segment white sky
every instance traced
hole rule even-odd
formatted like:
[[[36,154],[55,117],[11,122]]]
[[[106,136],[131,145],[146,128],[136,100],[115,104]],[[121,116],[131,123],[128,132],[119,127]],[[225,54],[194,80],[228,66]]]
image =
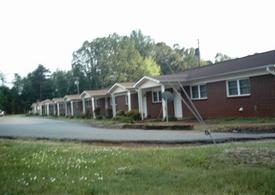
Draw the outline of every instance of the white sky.
[[[129,35],[132,30],[140,29],[145,35],[149,35],[157,42],[163,41],[170,45],[177,43],[182,47],[197,47],[197,41],[199,37],[202,59],[213,60],[216,53],[221,52],[233,57],[239,57],[275,49],[275,0],[269,0],[0,0],[0,71],[4,73],[8,82],[12,81],[15,72],[24,77],[41,63],[52,71],[57,69],[66,70],[71,69],[72,52],[80,47],[85,40],[91,41],[96,38],[106,36],[115,32],[121,35]]]

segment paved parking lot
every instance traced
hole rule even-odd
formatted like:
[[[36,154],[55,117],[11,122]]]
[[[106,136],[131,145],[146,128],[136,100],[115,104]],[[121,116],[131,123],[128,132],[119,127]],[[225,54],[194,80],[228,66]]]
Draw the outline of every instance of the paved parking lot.
[[[93,127],[86,124],[64,120],[58,120],[36,117],[28,117],[15,115],[17,116],[8,116],[0,117],[0,137],[26,137],[52,139],[58,139],[79,140],[90,141],[119,142],[137,142],[160,143],[173,143],[208,142],[212,142],[211,138],[202,132],[191,131],[159,130],[112,129]],[[212,133],[213,138],[218,142],[234,140],[264,139],[275,138],[275,133],[248,134],[246,133]]]

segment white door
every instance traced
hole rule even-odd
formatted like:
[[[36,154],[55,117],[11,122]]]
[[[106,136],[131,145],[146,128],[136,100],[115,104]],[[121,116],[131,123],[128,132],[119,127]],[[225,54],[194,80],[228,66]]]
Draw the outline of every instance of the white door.
[[[174,94],[174,108],[175,116],[176,118],[180,118],[184,117],[182,115],[182,104],[181,99],[177,93],[175,91]]]

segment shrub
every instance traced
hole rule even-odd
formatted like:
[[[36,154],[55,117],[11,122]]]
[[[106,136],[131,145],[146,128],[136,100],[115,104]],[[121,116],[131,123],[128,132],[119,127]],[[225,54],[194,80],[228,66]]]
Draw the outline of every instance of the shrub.
[[[127,112],[126,111],[126,116],[130,117],[134,120],[136,121],[137,120],[141,120],[141,114],[137,111],[139,110],[132,110]]]
[[[122,110],[120,110],[119,112],[118,110],[115,120],[116,120],[120,121],[124,123],[131,123],[133,122],[141,119],[141,117],[140,113],[136,110],[134,110],[126,112]]]
[[[94,109],[95,116],[98,117],[99,116],[101,111],[99,107],[98,107]]]
[[[88,119],[92,118],[92,112],[89,110],[87,110],[85,114],[85,118]]]
[[[124,110],[120,110],[118,111],[117,111],[116,115],[119,116],[126,116],[126,114]]]
[[[107,116],[105,117],[109,119],[112,118],[113,114],[112,113],[112,109],[110,108],[109,107],[106,111],[105,115]]]

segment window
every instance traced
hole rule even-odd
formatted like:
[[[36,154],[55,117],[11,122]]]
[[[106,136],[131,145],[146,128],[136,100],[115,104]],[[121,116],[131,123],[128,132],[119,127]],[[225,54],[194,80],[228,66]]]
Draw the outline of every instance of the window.
[[[245,96],[250,95],[250,83],[249,79],[241,79],[239,80],[235,80],[227,81],[227,95],[228,97]]]
[[[98,99],[94,99],[94,104],[95,108],[99,107],[99,100]]]
[[[155,103],[159,103],[163,100],[162,99],[161,91],[152,91],[152,102]]]
[[[196,86],[191,86],[191,98],[194,99],[205,99],[207,98],[207,94],[206,85],[194,85]]]
[[[128,105],[128,95],[126,95],[124,96],[125,100],[125,105]]]

